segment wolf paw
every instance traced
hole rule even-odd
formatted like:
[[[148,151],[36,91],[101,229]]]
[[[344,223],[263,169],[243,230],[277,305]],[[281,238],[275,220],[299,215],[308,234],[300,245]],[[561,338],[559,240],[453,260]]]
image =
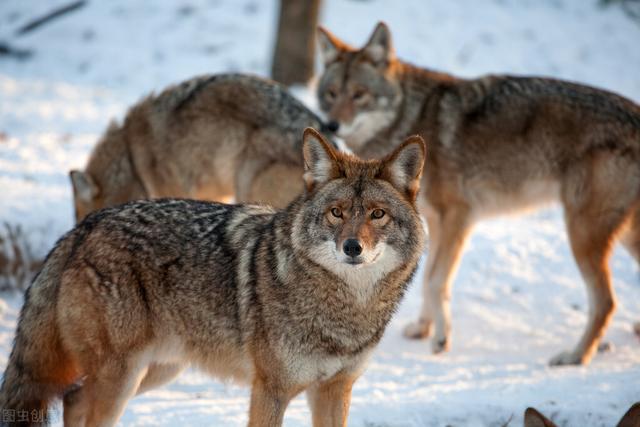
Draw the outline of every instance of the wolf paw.
[[[431,344],[432,346],[432,350],[433,354],[438,354],[449,351],[450,347],[449,339],[446,337],[434,337]]]
[[[572,352],[562,352],[551,359],[549,363],[550,366],[578,365],[582,364],[584,363],[581,357],[577,356]]]
[[[412,339],[423,339],[428,338],[431,334],[431,322],[426,321],[422,319],[417,320],[419,321],[412,322],[405,327],[403,331],[403,335],[407,338]]]

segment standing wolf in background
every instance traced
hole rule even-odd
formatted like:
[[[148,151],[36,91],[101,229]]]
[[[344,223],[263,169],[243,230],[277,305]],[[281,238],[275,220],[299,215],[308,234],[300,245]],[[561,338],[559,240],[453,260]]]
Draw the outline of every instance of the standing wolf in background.
[[[223,74],[198,77],[168,88],[157,96],[151,95],[131,108],[121,126],[112,124],[92,152],[85,171],[70,171],[74,193],[74,201],[77,221],[96,209],[144,198],[183,197],[226,202],[232,197],[238,202],[257,201],[283,208],[302,191],[301,175],[303,170],[300,137],[306,126],[325,130],[321,120],[279,84],[259,77],[237,74]]]
[[[383,160],[364,161],[337,151],[312,128],[304,134],[305,192],[280,212],[266,206],[226,205],[199,201],[167,199],[134,202],[93,213],[60,240],[48,257],[43,269],[28,290],[0,394],[0,408],[37,414],[46,410],[53,398],[64,394],[64,426],[114,426],[131,396],[172,379],[189,363],[219,377],[245,381],[252,385],[249,426],[280,426],[288,402],[301,391],[307,390],[314,426],[345,426],[352,387],[397,307],[423,251],[424,231],[415,205],[425,154],[424,141],[413,136]]]
[[[615,303],[608,262],[615,237],[627,226],[626,247],[640,261],[640,107],[629,100],[612,93],[577,84],[551,79],[493,75],[469,80],[412,66],[395,58],[388,27],[380,22],[365,47],[358,49],[351,48],[322,28],[318,34],[325,67],[317,88],[320,106],[330,119],[329,124],[355,153],[364,157],[376,156],[410,134],[419,134],[429,141],[430,149],[422,185],[422,212],[427,219],[430,236],[430,249],[426,266],[422,308],[417,321],[406,328],[405,335],[417,339],[433,334],[432,345],[434,352],[446,351],[450,345],[450,288],[464,244],[474,224],[484,218],[557,200],[563,205],[571,248],[587,287],[590,307],[587,328],[574,350],[562,353],[552,359],[550,364],[585,364],[589,362],[614,311]]]

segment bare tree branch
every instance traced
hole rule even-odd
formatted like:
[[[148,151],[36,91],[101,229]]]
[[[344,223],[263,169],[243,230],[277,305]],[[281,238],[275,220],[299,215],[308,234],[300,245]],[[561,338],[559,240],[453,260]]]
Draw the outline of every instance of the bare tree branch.
[[[28,23],[20,28],[16,31],[16,35],[23,35],[30,32],[43,25],[59,17],[69,13],[76,10],[80,8],[86,4],[86,0],[79,0],[74,2],[53,10],[47,14]]]

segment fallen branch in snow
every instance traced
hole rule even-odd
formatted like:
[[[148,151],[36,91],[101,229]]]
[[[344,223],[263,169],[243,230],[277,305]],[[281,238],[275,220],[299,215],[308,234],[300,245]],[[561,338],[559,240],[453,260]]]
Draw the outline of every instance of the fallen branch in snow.
[[[16,48],[11,46],[6,43],[0,42],[0,56],[5,56],[14,57],[17,59],[23,60],[28,58],[34,53],[30,50]]]
[[[28,243],[27,237],[23,231],[21,226],[14,226],[4,222],[4,227],[0,228],[0,291],[15,290],[24,290],[43,263],[42,259],[37,259]]]
[[[28,23],[20,28],[16,31],[16,35],[23,35],[34,30],[35,29],[54,19],[64,15],[68,13],[78,9],[86,4],[86,0],[79,0],[74,2],[53,10],[47,14]]]

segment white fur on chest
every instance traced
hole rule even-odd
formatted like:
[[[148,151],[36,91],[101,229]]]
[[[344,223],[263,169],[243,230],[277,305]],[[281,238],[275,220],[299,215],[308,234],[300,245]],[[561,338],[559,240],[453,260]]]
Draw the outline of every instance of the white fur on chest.
[[[354,356],[331,356],[319,354],[313,354],[305,355],[295,354],[284,355],[287,372],[291,380],[299,384],[310,384],[325,381],[330,379],[340,372],[347,371],[354,375],[359,375],[364,369],[370,354],[372,350],[366,350],[359,354]]]
[[[344,361],[337,357],[309,355],[295,359],[289,366],[289,374],[298,384],[306,384],[318,381],[322,381],[332,377],[344,367]]]
[[[341,260],[342,257],[333,241],[327,241],[318,245],[311,249],[312,255],[312,259],[337,276],[346,284],[358,303],[363,304],[367,302],[375,289],[378,282],[400,265],[400,257],[394,248],[384,243],[378,243],[375,249],[369,252],[369,255],[372,259],[359,265],[352,265]]]
[[[358,113],[354,118],[350,124],[341,124],[338,130],[338,136],[344,139],[348,146],[352,149],[359,149],[379,132],[389,126],[394,120],[396,115],[395,111],[371,111]]]

